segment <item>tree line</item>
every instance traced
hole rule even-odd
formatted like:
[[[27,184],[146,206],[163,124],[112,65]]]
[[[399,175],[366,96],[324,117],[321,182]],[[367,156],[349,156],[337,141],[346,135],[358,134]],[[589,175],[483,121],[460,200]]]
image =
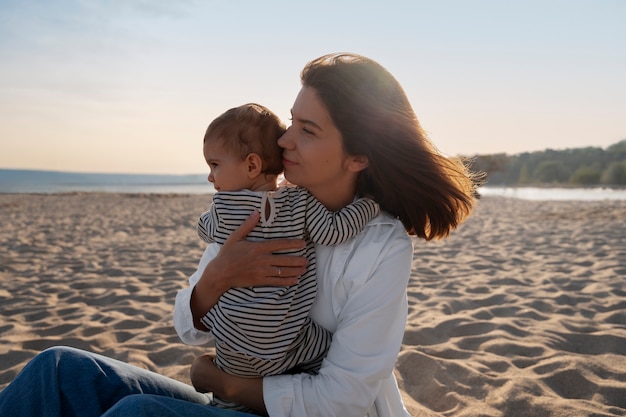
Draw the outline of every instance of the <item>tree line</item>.
[[[485,185],[504,186],[536,186],[554,185],[563,186],[567,185],[578,186],[626,186],[626,139],[605,148],[591,147],[557,150],[547,149],[543,151],[529,152],[514,155],[498,154],[477,155],[470,158],[472,170],[484,173],[485,177]]]

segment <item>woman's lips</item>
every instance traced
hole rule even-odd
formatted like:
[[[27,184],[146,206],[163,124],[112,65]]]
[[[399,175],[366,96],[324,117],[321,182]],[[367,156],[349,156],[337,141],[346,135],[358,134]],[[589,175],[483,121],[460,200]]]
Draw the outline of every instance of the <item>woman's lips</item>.
[[[284,166],[292,166],[297,165],[297,163],[293,161],[286,158],[282,158],[284,159],[282,161]]]

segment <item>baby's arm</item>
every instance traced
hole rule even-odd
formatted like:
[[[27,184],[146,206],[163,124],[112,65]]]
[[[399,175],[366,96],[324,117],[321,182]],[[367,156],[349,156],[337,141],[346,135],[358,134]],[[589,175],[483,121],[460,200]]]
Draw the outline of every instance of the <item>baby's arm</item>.
[[[215,225],[218,224],[215,206],[213,205],[209,210],[202,214],[199,218],[197,226],[197,232],[200,238],[204,241],[208,243],[213,243],[216,241],[214,239]]]
[[[309,195],[307,201],[306,227],[313,242],[324,245],[335,245],[343,242],[350,238],[359,234],[367,223],[379,213],[380,209],[378,204],[374,201],[368,198],[361,198],[338,211],[334,212],[329,210],[311,195]]]
[[[230,224],[231,228],[227,223],[228,213],[237,207],[236,192],[219,192],[214,194],[212,204],[209,210],[201,215],[198,221],[197,232],[201,239],[208,243],[213,243],[224,244],[227,239],[236,227],[236,225]]]

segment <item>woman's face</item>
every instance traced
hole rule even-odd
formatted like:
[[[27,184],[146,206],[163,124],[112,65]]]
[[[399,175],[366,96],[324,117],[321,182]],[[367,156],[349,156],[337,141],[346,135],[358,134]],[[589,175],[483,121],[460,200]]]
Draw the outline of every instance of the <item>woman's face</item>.
[[[289,182],[307,188],[316,198],[329,207],[341,204],[338,200],[353,199],[356,187],[356,178],[359,170],[363,169],[366,165],[356,169],[355,158],[346,154],[343,145],[341,134],[332,121],[329,113],[313,88],[304,86],[300,91],[292,107],[292,123],[284,135],[278,140],[278,144],[284,149],[283,155],[284,175]]]

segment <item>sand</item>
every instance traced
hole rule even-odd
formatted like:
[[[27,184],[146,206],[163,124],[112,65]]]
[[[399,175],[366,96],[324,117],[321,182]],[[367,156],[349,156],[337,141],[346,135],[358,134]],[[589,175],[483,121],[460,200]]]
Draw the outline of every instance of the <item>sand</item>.
[[[626,416],[626,202],[536,202],[483,196],[474,215],[447,240],[428,243],[416,240],[409,300],[408,324],[395,371],[410,413],[419,416]],[[210,196],[79,194],[55,195],[0,194],[0,389],[7,385],[31,357],[51,345],[68,345],[101,353],[188,382],[188,367],[195,356],[207,349],[180,344],[172,325],[172,307],[176,292],[187,284],[187,276],[194,271],[204,246],[195,234],[196,216],[208,207]]]

